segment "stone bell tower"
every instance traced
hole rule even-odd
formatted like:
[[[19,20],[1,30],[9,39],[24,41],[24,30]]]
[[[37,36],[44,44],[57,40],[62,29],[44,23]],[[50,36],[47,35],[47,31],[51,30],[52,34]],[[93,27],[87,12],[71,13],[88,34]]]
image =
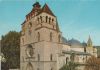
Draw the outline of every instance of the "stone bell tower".
[[[20,70],[58,70],[57,63],[59,62],[57,61],[58,53],[62,52],[61,51],[62,45],[61,43],[62,43],[61,37],[61,33],[59,29],[59,26],[58,25],[56,16],[54,15],[46,3],[41,9],[41,4],[40,6],[39,2],[36,2],[33,6],[33,8],[30,13],[26,15],[26,19],[25,20],[22,24],[22,28],[20,42]]]
[[[86,52],[89,53],[93,56],[97,57],[97,51],[96,47],[93,46],[92,41],[90,35],[89,38],[87,42]]]

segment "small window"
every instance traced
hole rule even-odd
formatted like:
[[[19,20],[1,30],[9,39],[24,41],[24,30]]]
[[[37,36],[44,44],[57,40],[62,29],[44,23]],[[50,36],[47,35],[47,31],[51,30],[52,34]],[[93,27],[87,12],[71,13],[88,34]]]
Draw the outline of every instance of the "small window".
[[[66,65],[68,62],[68,57],[66,57]]]
[[[48,16],[46,16],[46,23],[48,19]]]
[[[38,54],[38,61],[40,61],[40,54]]]
[[[54,19],[52,19],[52,22],[54,22]]]
[[[38,67],[37,70],[40,70]]]
[[[50,34],[50,41],[52,41],[52,31]]]
[[[51,17],[49,17],[49,24],[51,21]]]
[[[61,36],[59,34],[58,38],[58,42],[60,42],[60,40]]]
[[[38,41],[40,41],[40,33],[38,31]]]
[[[84,47],[84,52],[86,52],[86,47]]]
[[[53,70],[53,68],[50,69]]]
[[[40,16],[41,22],[42,24],[42,16]]]
[[[29,35],[31,35],[32,31],[31,27],[32,29],[32,23],[30,21],[28,26],[29,28]]]
[[[52,61],[53,55],[51,53],[50,57],[51,62]]]
[[[37,19],[37,20],[39,24],[39,16]]]

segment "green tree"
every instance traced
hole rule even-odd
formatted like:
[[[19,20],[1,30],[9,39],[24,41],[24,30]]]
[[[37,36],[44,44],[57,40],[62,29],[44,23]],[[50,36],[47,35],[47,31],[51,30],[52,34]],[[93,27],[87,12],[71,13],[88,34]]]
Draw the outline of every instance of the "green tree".
[[[19,68],[20,66],[20,33],[15,31],[10,31],[10,32],[3,36],[2,35],[1,44],[1,51],[4,55],[6,60],[6,64],[8,68]]]
[[[79,65],[76,63],[71,61],[69,62],[63,66],[60,70],[76,70],[76,67]]]
[[[70,60],[71,58],[71,61],[64,65],[60,70],[76,70],[76,66],[77,67],[80,65],[78,63],[74,62],[75,54],[76,53],[71,53]]]

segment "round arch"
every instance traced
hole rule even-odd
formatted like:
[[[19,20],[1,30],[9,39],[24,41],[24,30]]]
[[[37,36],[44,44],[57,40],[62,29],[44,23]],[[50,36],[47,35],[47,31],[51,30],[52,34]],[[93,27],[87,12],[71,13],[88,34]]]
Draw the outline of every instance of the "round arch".
[[[31,62],[29,62],[26,67],[26,70],[33,70],[33,64],[32,66]]]
[[[26,48],[26,53],[27,57],[32,57],[34,53],[34,51],[32,45],[28,45]]]

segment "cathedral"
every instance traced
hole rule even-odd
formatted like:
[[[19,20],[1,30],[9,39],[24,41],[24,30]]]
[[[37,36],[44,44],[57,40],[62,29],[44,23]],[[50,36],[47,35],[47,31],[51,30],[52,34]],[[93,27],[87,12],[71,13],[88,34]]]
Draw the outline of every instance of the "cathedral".
[[[88,42],[87,47],[76,47],[72,48],[71,45],[64,44],[62,41],[62,34],[59,28],[59,27],[58,23],[57,18],[54,13],[50,10],[49,6],[46,3],[42,8],[41,5],[40,6],[39,2],[36,2],[33,6],[32,10],[26,15],[26,19],[25,20],[22,24],[22,27],[20,41],[20,70],[58,70],[65,64],[69,61],[71,60],[70,57],[72,53],[75,53],[75,62],[80,62],[84,63],[87,58],[88,57],[92,55],[96,55],[97,49],[92,46],[92,42],[90,36]]]

